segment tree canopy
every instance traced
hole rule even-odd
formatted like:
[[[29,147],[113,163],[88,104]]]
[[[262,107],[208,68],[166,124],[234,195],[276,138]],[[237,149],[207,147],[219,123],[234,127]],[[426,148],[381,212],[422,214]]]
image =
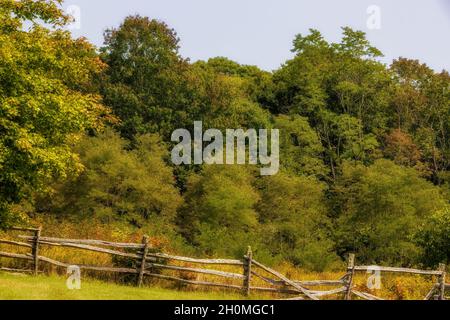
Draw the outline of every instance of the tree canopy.
[[[284,262],[314,270],[329,269],[352,251],[362,263],[384,263],[432,266],[449,260],[450,182],[450,77],[447,71],[437,72],[419,61],[400,57],[387,66],[378,60],[383,54],[369,42],[363,32],[344,26],[341,41],[328,42],[317,29],[296,36],[293,41],[293,56],[272,73],[219,56],[193,63],[179,53],[180,40],[175,30],[162,21],[138,15],[127,16],[119,26],[106,29],[104,47],[97,49],[84,38],[75,39],[63,27],[71,20],[61,11],[61,0],[0,0],[0,227],[48,216],[84,223],[98,223],[107,227],[114,225],[124,230],[140,230],[177,243],[180,249],[201,254],[242,257],[247,245],[252,245],[256,257],[267,264]],[[202,121],[204,129],[280,129],[280,172],[274,176],[261,178],[255,165],[175,165],[170,162],[171,133],[180,127],[192,131],[194,121]]]
[[[31,191],[44,190],[51,179],[57,177],[63,178],[73,171],[80,171],[82,167],[77,154],[70,148],[86,130],[98,128],[108,115],[108,109],[101,104],[101,98],[93,82],[94,77],[104,71],[105,65],[99,58],[93,46],[85,40],[81,39],[74,40],[69,33],[59,29],[53,30],[46,29],[34,21],[42,20],[56,28],[68,21],[54,1],[10,1],[2,0],[0,14],[2,25],[0,31],[0,128],[0,222],[5,221],[9,205],[16,203],[29,195]],[[23,31],[24,22],[33,22],[28,31]]]

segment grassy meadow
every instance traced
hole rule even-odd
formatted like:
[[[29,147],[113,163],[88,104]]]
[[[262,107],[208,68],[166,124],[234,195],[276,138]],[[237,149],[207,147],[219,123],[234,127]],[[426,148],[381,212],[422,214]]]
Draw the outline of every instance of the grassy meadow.
[[[280,295],[265,293],[252,293],[248,298],[234,290],[214,289],[205,289],[194,286],[178,286],[171,282],[160,281],[156,282],[147,282],[143,288],[137,288],[131,284],[126,284],[109,281],[94,279],[90,277],[82,278],[81,290],[69,290],[66,286],[66,278],[62,275],[40,275],[36,277],[29,275],[0,272],[0,300],[223,300],[246,299],[279,299],[293,297],[292,295]],[[416,276],[382,275],[382,281],[380,289],[368,290],[367,285],[367,275],[360,273],[354,278],[354,286],[356,290],[370,293],[387,300],[422,300],[430,289],[434,281],[430,277]],[[291,279],[312,280],[320,279],[325,280],[338,279],[344,274],[338,272],[312,273],[299,270],[281,268],[285,274],[289,275]],[[342,293],[327,297],[326,299],[342,299]],[[318,290],[330,290],[337,287],[323,287],[313,287]],[[255,286],[262,285],[255,280]]]
[[[66,286],[66,278],[59,276],[40,276],[34,277],[29,275],[5,273],[0,272],[0,300],[179,300],[228,300],[241,299],[244,297],[237,294],[217,291],[210,292],[200,291],[181,291],[156,287],[151,287],[138,288],[130,286],[111,283],[90,279],[82,280],[81,290],[69,290]]]
[[[135,288],[135,275],[123,275],[93,271],[82,271],[82,290],[67,290],[65,282],[65,268],[55,267],[41,261],[39,269],[44,273],[37,277],[22,274],[0,273],[0,299],[157,299],[245,299],[247,298],[234,290],[212,289],[189,285],[182,285],[169,281],[146,277],[144,289]],[[373,294],[383,299],[398,300],[423,299],[437,279],[427,276],[390,274],[381,273],[380,289],[369,290],[367,286],[370,275],[359,271],[354,278],[354,285],[356,290]],[[47,223],[50,221],[35,221],[44,225],[44,235],[69,238],[78,238],[103,239],[120,242],[138,242],[142,235],[119,232],[113,228],[103,228],[96,224],[86,224],[81,235],[75,224],[61,222],[57,228],[55,223]],[[115,260],[108,254],[75,249],[42,245],[40,251],[41,255],[60,261],[77,265],[118,266],[130,266],[131,261]],[[344,276],[346,268],[345,263],[335,266],[332,270],[320,271],[309,271],[285,262],[269,264],[272,268],[293,280],[336,280]],[[212,275],[197,274],[174,270],[163,270],[162,274],[173,276],[188,280],[218,282],[234,285],[242,285],[241,279],[226,279]],[[14,268],[29,269],[31,266],[29,262],[16,259],[0,258],[0,266]],[[155,239],[151,238],[159,252],[183,255],[176,247],[170,246],[170,242],[158,247]],[[293,297],[268,293],[252,293],[249,299],[275,299]],[[0,251],[27,254],[29,249],[0,243]],[[220,266],[208,266],[208,268],[241,274],[243,270],[241,266]],[[0,238],[20,241],[20,231],[0,232]],[[199,268],[201,265],[171,261],[171,265]],[[254,276],[252,280],[252,286],[268,286],[265,282]],[[322,287],[310,288],[320,290],[330,290],[337,287]],[[326,298],[333,299],[341,299],[343,294],[337,294]],[[187,256],[206,258],[205,256],[192,253]],[[271,276],[266,273],[255,270],[267,277]],[[225,255],[214,258],[231,258]],[[356,264],[360,263],[356,257]]]

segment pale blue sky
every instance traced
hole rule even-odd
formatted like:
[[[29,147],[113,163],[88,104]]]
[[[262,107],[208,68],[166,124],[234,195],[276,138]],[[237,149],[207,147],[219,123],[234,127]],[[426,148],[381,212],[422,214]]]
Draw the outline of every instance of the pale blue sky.
[[[338,41],[340,37],[340,26],[349,26],[366,32],[369,40],[385,54],[383,61],[389,63],[394,58],[402,56],[421,60],[438,71],[443,69],[450,70],[450,0],[317,0],[187,0],[65,0],[64,8],[73,5],[80,7],[80,29],[72,31],[75,36],[85,36],[98,46],[103,44],[103,31],[108,27],[118,26],[125,16],[136,13],[165,21],[176,30],[181,40],[181,54],[194,61],[217,56],[225,56],[244,64],[253,64],[267,70],[273,70],[291,56],[290,50],[294,36],[299,33],[306,33],[309,28],[315,28],[321,31],[328,40]],[[367,22],[369,15],[366,11],[371,4],[380,7],[381,29],[368,29]]]

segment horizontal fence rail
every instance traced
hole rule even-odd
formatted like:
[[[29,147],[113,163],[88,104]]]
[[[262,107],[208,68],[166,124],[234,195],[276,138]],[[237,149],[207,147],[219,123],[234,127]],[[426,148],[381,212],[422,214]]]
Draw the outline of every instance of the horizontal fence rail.
[[[101,240],[83,239],[66,239],[50,237],[40,237],[40,241],[45,241],[51,243],[57,243],[55,244],[61,243],[80,244],[95,245],[106,246],[120,248],[142,249],[144,246],[143,244],[127,243],[122,243],[105,241]],[[20,235],[19,238],[30,240],[34,240],[34,237]]]
[[[371,271],[376,270],[384,272],[399,273],[421,274],[422,275],[434,275],[438,276],[442,273],[441,271],[427,270],[423,270],[407,268],[389,267],[385,267],[373,265],[374,266],[355,266],[354,269],[356,271]]]
[[[148,237],[144,236],[141,243],[127,243],[90,239],[70,239],[41,236],[42,228],[12,227],[12,231],[29,232],[33,235],[18,235],[19,241],[8,239],[0,239],[0,244],[30,249],[30,253],[19,253],[0,251],[0,257],[28,261],[33,268],[27,269],[19,269],[0,266],[0,271],[30,273],[36,275],[44,272],[38,268],[41,262],[62,268],[68,268],[75,265],[82,270],[128,274],[136,274],[136,286],[142,286],[145,277],[177,282],[181,284],[197,286],[223,288],[237,290],[248,296],[252,292],[264,292],[289,295],[293,296],[288,300],[301,300],[305,299],[316,300],[328,296],[336,296],[349,300],[353,297],[368,300],[381,300],[383,299],[369,293],[355,290],[353,280],[356,272],[364,272],[377,270],[381,272],[415,274],[437,277],[437,282],[433,284],[424,299],[445,300],[445,290],[450,290],[450,284],[445,282],[445,265],[441,264],[438,270],[424,270],[407,268],[376,266],[361,266],[355,265],[355,255],[349,254],[347,271],[342,278],[335,280],[293,280],[254,259],[250,247],[242,260],[232,259],[203,259],[152,252]],[[129,259],[135,267],[105,266],[96,266],[77,264],[59,261],[45,256],[39,253],[42,246],[66,248],[105,254]],[[182,274],[195,274],[241,282],[236,284],[207,280],[189,279],[179,276],[164,274],[157,272],[164,270],[176,272]],[[211,269],[215,266],[241,267],[241,273]],[[251,284],[257,279],[267,286],[256,286]],[[333,287],[337,288],[324,290],[314,290],[313,287]],[[170,264],[172,262],[190,264],[186,266]]]

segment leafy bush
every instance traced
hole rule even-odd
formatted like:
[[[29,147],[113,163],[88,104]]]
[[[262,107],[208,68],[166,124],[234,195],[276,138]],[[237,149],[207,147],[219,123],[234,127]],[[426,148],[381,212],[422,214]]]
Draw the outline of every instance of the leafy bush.
[[[334,233],[337,251],[342,255],[347,252],[356,252],[358,260],[367,263],[375,263],[412,265],[418,262],[422,248],[415,243],[414,236],[432,215],[446,207],[446,201],[439,189],[420,177],[416,170],[399,166],[388,160],[378,160],[370,167],[349,163],[344,164],[342,175],[332,189],[332,202],[336,215],[336,228]]]
[[[237,256],[241,257],[248,245],[252,245],[258,226],[258,218],[254,207],[260,196],[252,186],[253,177],[251,173],[245,166],[206,166],[201,174],[191,177],[185,197],[185,204],[180,210],[178,223],[182,232],[190,242],[206,253]]]
[[[332,252],[333,244],[329,236],[331,221],[326,215],[327,209],[324,193],[326,184],[321,183],[314,178],[291,176],[283,173],[277,175],[263,178],[257,183],[261,193],[261,199],[257,205],[257,209],[261,223],[261,239],[267,249],[275,256],[279,256],[295,265],[314,270],[324,270],[337,260],[337,256]]]
[[[105,223],[124,222],[139,228],[151,225],[159,225],[169,224],[175,220],[176,211],[182,200],[175,186],[175,182],[171,169],[165,163],[163,159],[166,154],[166,149],[157,136],[151,135],[142,136],[137,139],[136,149],[128,151],[128,143],[112,130],[107,130],[95,137],[85,137],[76,148],[84,167],[83,173],[79,176],[66,183],[57,186],[51,201],[47,198],[39,201],[38,207],[43,211],[75,216],[81,219],[88,218],[95,218]],[[170,233],[170,228],[164,229]]]

